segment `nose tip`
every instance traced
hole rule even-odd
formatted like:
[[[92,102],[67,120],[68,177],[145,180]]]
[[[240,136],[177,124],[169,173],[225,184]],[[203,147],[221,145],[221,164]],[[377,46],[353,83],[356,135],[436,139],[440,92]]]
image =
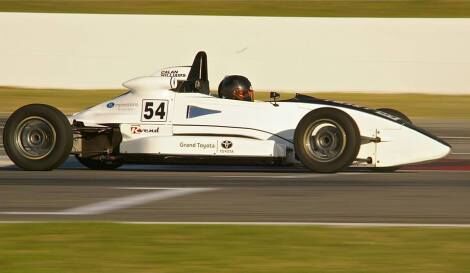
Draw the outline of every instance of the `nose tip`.
[[[452,147],[450,146],[444,146],[446,147],[445,152],[445,156],[449,155],[451,153],[452,149]]]
[[[438,158],[443,158],[447,156],[451,153],[452,149],[450,145],[446,145],[442,143],[439,143],[439,147],[436,149],[436,153]]]

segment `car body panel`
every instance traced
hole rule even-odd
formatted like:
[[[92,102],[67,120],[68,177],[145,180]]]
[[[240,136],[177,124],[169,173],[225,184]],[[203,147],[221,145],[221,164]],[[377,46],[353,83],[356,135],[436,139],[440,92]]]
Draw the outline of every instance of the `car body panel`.
[[[369,159],[368,163],[359,163],[358,165],[377,167],[395,166],[437,159],[449,154],[449,147],[423,134],[389,119],[352,108],[311,103],[278,102],[276,107],[273,102],[250,102],[222,99],[198,93],[179,93],[169,90],[149,90],[137,92],[132,91],[72,116],[71,120],[80,121],[89,126],[113,123],[119,124],[123,138],[120,149],[124,153],[137,153],[181,155],[251,156],[282,157],[292,163],[296,163],[294,152],[294,133],[299,122],[310,111],[325,107],[332,107],[343,111],[352,117],[358,126],[361,136],[365,139],[375,139],[380,138],[381,142],[366,142],[362,144],[357,159]],[[165,103],[165,117],[148,120],[143,117],[145,110],[145,103]],[[221,154],[217,152],[221,141],[227,139],[240,142],[237,152]],[[178,143],[207,143],[213,144],[213,149],[190,149],[186,147],[180,147]],[[250,147],[251,153],[247,152],[243,147]],[[264,149],[265,145],[270,148],[267,153]]]

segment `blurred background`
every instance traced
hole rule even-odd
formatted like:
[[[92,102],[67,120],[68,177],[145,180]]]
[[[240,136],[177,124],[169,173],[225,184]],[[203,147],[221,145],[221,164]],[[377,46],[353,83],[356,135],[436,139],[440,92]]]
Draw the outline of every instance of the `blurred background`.
[[[470,236],[470,189],[470,79],[470,1],[434,0],[321,1],[233,0],[186,1],[140,0],[38,0],[26,1],[0,0],[0,272],[231,272],[469,272]],[[125,93],[121,83],[133,78],[153,74],[163,67],[189,65],[198,50],[207,51],[211,91],[215,91],[224,75],[241,74],[251,79],[257,100],[268,100],[269,91],[279,91],[283,100],[300,93],[377,108],[398,108],[415,122],[453,145],[453,152],[443,161],[405,168],[402,172],[382,174],[358,171],[331,175],[311,174],[299,169],[236,167],[203,168],[182,166],[130,167],[114,172],[86,171],[69,162],[58,171],[33,173],[16,170],[4,154],[2,137],[5,120],[18,107],[31,103],[47,103],[69,114]],[[177,198],[159,200],[169,192]],[[122,202],[134,205],[118,207]]]

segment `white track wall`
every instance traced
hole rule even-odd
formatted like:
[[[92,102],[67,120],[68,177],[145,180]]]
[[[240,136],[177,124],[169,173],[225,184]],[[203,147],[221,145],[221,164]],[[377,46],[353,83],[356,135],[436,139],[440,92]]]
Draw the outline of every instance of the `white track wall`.
[[[199,49],[208,52],[209,72],[212,89],[216,89],[220,80],[227,74],[241,74],[248,77],[256,90],[309,91],[362,91],[385,92],[470,93],[470,19],[376,19],[354,18],[298,18],[130,15],[100,15],[0,13],[0,85],[17,86],[85,89],[92,88],[120,88],[122,82],[138,76],[152,74],[161,67],[191,64],[193,56]]]

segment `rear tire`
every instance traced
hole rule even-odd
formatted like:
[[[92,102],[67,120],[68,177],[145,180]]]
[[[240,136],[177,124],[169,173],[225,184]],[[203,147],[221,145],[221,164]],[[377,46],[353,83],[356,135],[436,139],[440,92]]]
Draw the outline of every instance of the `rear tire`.
[[[88,168],[94,170],[113,170],[118,168],[122,166],[122,162],[118,160],[113,160],[107,159],[103,160],[96,158],[85,158],[78,156],[76,156],[77,160],[83,165]]]
[[[294,142],[296,154],[299,159],[306,167],[315,172],[326,173],[331,173],[340,171],[351,164],[357,157],[361,143],[360,133],[355,121],[346,113],[338,109],[332,108],[320,108],[309,113],[300,121],[295,131]]]
[[[42,104],[30,104],[22,107],[15,111],[6,122],[3,134],[4,146],[6,152],[9,157],[16,165],[24,170],[33,171],[45,171],[54,169],[60,166],[67,158],[71,152],[73,141],[73,133],[69,122],[64,114],[54,107]]]

